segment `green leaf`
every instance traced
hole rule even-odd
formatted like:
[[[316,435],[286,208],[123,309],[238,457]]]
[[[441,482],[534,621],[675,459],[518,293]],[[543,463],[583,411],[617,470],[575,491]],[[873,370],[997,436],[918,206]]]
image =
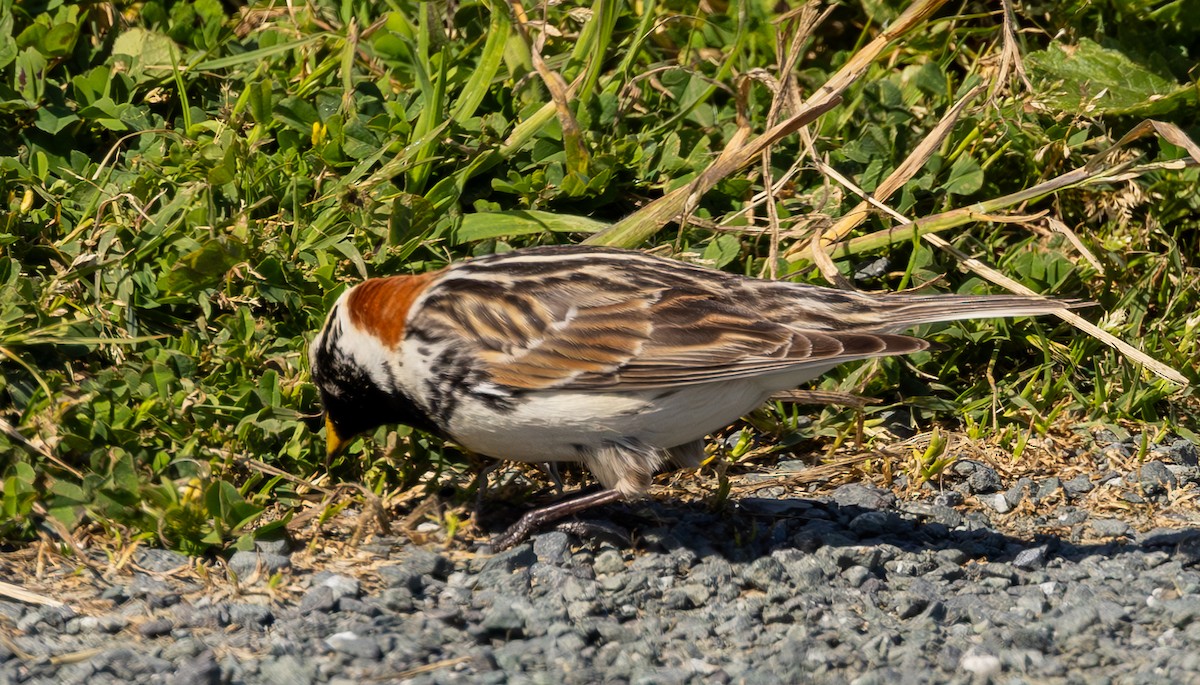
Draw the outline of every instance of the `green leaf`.
[[[947,193],[957,195],[967,195],[978,191],[982,186],[984,179],[984,174],[980,164],[969,155],[964,154],[955,161],[950,170],[949,178],[944,185],[944,189]]]
[[[1052,109],[1078,114],[1156,116],[1174,110],[1185,103],[1195,106],[1197,100],[1195,86],[1183,86],[1146,68],[1118,50],[1105,48],[1087,39],[1081,39],[1077,45],[1053,45],[1045,50],[1030,54],[1026,60],[1041,102]]]
[[[11,7],[5,7],[9,3],[0,3],[0,69],[2,69],[13,61],[18,53],[18,46],[17,42],[12,35],[14,19],[11,11]]]
[[[205,503],[210,515],[227,529],[235,529],[242,526],[251,521],[261,513],[261,508],[247,502],[233,485],[226,481],[215,481],[205,491]]]
[[[246,250],[244,245],[232,237],[220,236],[207,241],[200,248],[181,257],[171,270],[157,281],[159,289],[167,293],[184,293],[197,291],[220,281],[232,267],[246,259]]]
[[[271,123],[272,113],[272,99],[273,85],[270,80],[263,80],[256,83],[248,84],[247,91],[251,115],[257,123],[265,125]]]
[[[73,50],[79,31],[78,26],[70,22],[53,25],[41,38],[38,42],[38,49],[45,55],[49,57],[61,57],[69,55]]]
[[[43,75],[48,63],[45,58],[35,48],[26,48],[17,56],[15,74],[15,88],[25,100],[31,103],[37,103],[41,100],[44,84]]]
[[[295,97],[286,97],[274,106],[274,114],[289,127],[306,135],[311,135],[314,123],[321,120],[315,107],[308,101]]]
[[[594,233],[607,228],[608,224],[590,218],[532,210],[516,210],[501,212],[475,213],[464,215],[459,226],[453,233],[453,243],[459,245],[480,240],[510,237],[548,232]]]
[[[702,255],[703,259],[712,263],[714,268],[723,268],[739,256],[741,251],[741,242],[735,236],[727,234],[719,234],[706,247]]]
[[[133,27],[123,32],[114,41],[112,51],[113,57],[126,57],[129,64],[129,74],[137,82],[164,75],[173,69],[173,54],[177,54],[175,44],[167,35],[137,27]]]
[[[72,123],[79,121],[79,117],[74,113],[68,110],[44,106],[37,110],[35,118],[35,124],[37,128],[50,134],[56,134]]]

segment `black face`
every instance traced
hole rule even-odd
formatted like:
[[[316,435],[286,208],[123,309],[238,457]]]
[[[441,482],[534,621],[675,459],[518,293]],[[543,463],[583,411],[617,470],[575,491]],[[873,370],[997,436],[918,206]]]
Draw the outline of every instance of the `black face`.
[[[337,344],[340,333],[339,327],[335,324],[322,331],[319,344],[314,347],[311,362],[314,382],[320,390],[324,412],[333,425],[339,438],[347,440],[358,434],[386,424],[403,424],[434,433],[441,433],[430,419],[401,391],[381,388],[353,358],[343,352]]]

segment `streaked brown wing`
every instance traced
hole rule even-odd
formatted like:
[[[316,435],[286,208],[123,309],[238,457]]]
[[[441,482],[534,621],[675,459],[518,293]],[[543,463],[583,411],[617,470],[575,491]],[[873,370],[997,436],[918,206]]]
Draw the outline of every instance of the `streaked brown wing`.
[[[763,315],[720,291],[684,278],[673,284],[637,285],[601,274],[596,281],[578,277],[549,286],[537,279],[524,280],[521,288],[501,281],[449,280],[436,286],[422,307],[421,320],[412,326],[436,327],[474,347],[491,381],[515,389],[541,390],[554,388],[584,390],[661,388],[736,379],[788,371],[808,365],[823,366],[865,357],[907,353],[926,348],[922,340],[900,335],[802,330],[763,319]]]

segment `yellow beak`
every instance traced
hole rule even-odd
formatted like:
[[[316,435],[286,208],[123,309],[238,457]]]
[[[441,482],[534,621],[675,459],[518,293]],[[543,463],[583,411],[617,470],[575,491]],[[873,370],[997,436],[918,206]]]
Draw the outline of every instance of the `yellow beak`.
[[[349,444],[351,440],[344,438],[338,434],[331,419],[327,414],[325,420],[327,453],[327,459],[331,459],[341,453]]]

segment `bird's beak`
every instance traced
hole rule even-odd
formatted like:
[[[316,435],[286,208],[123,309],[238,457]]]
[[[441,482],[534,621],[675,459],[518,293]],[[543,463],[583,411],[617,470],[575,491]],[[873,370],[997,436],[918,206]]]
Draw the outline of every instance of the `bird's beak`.
[[[326,415],[325,419],[327,454],[327,459],[331,459],[341,453],[348,445],[350,440],[339,435],[330,417]]]

